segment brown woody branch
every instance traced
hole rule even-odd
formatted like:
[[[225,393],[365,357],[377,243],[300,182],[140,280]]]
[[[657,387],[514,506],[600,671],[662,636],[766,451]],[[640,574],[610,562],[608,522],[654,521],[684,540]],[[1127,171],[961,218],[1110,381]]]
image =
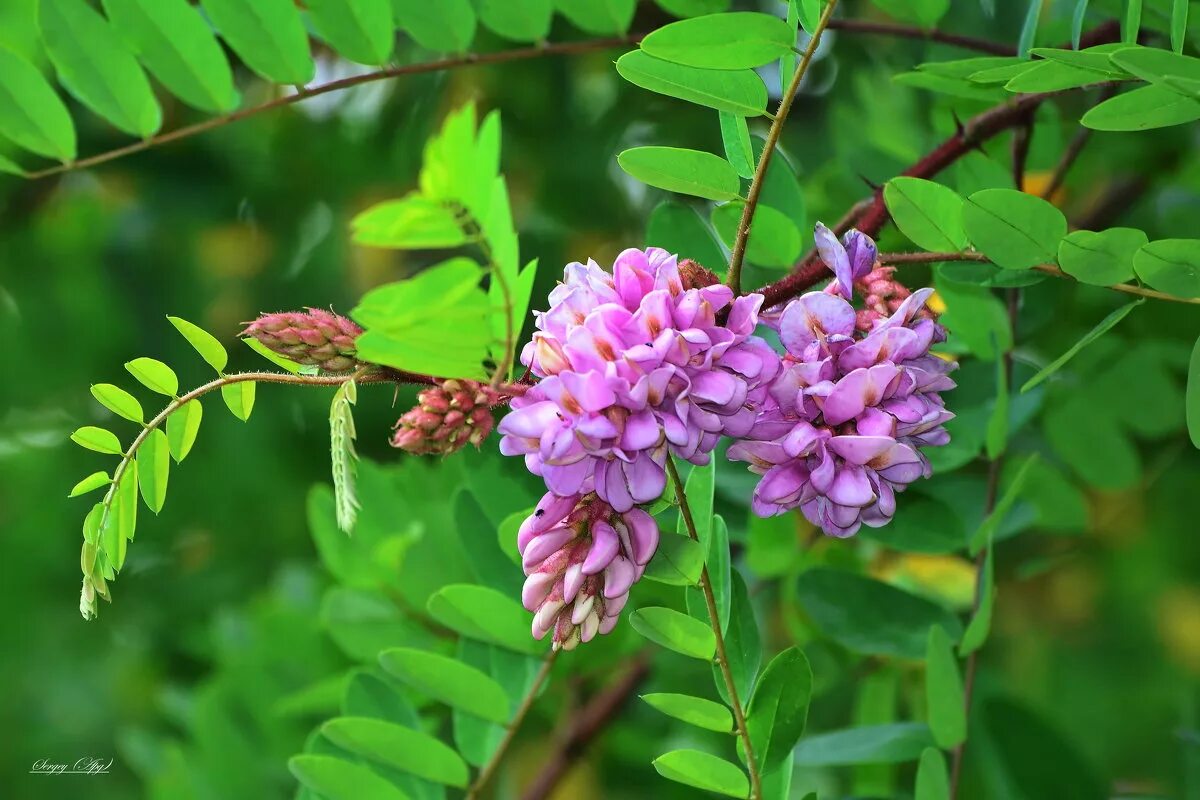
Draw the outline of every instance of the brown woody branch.
[[[830,22],[829,29],[853,33],[885,36],[937,42],[999,56],[1016,56],[1016,50],[1013,46],[973,37],[955,34],[935,29],[930,29],[877,21],[846,19],[837,19]]]

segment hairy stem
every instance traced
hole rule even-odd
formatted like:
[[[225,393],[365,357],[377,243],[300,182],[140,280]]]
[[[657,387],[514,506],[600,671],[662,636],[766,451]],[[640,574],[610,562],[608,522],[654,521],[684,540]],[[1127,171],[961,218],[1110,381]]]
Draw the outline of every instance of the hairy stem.
[[[717,662],[723,677],[737,729],[737,734],[743,745],[751,787],[749,800],[763,800],[761,778],[747,724],[743,706],[738,696],[736,685],[728,660],[718,610],[706,565],[702,570],[700,586],[705,599],[711,628],[715,636]],[[672,457],[667,455],[666,467],[673,484],[683,518],[690,537],[694,540],[699,541],[694,519],[686,495],[685,487],[680,479]]]
[[[735,293],[740,293],[741,270],[754,216],[768,167],[801,82],[806,73],[825,30],[837,5],[838,0],[829,0],[787,89],[782,96],[769,131],[752,180],[736,234],[734,246],[732,251],[727,283]]]
[[[486,786],[498,768],[543,685],[547,680],[556,658],[558,650],[551,650],[543,660],[542,665],[533,682],[506,728],[504,736],[493,755],[481,770],[467,792],[465,800],[475,800]]]

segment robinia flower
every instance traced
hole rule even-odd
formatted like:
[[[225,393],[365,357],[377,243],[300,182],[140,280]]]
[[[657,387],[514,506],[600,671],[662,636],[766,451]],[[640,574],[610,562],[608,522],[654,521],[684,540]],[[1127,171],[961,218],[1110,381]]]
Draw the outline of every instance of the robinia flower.
[[[779,319],[779,333],[788,355],[750,434],[729,449],[729,458],[749,462],[751,471],[763,476],[753,493],[752,508],[763,517],[797,508],[830,536],[852,536],[862,524],[878,528],[891,520],[896,508],[896,495],[917,478],[930,476],[930,467],[921,447],[943,445],[950,440],[943,424],[954,416],[946,410],[940,393],[955,387],[948,374],[956,366],[928,353],[931,344],[944,340],[945,332],[924,307],[933,289],[922,289],[904,298],[889,316],[875,319],[868,330],[860,330],[855,308],[843,298],[840,283],[828,292],[811,292],[789,303]]]
[[[763,298],[756,294],[736,298],[724,284],[694,285],[703,272],[691,269],[685,282],[675,256],[657,248],[622,251],[609,274],[592,261],[567,265],[563,282],[550,293],[550,310],[535,314],[538,331],[522,353],[522,361],[540,381],[511,403],[512,410],[500,423],[502,453],[524,456],[529,470],[542,477],[551,493],[565,498],[592,492],[621,514],[657,498],[665,488],[665,460],[669,452],[697,464],[706,464],[721,435],[744,437],[754,426],[758,405],[767,400],[767,387],[779,370],[779,357],[763,339],[753,336]]]
[[[305,311],[266,313],[247,325],[240,335],[254,338],[273,352],[304,365],[316,366],[327,372],[348,372],[357,366],[355,338],[363,332],[361,327],[349,319],[322,309],[310,308]]]
[[[651,515],[637,507],[619,514],[593,493],[563,497],[549,491],[519,529],[518,544],[526,577],[521,598],[526,609],[535,613],[532,625],[533,636],[540,641],[550,632],[553,648],[569,650],[613,629],[628,599],[631,586],[643,573],[658,546],[659,531]]]
[[[469,443],[478,447],[491,433],[493,426],[491,407],[500,402],[500,394],[489,386],[472,380],[448,380],[419,392],[417,405],[399,418],[391,442],[393,446],[418,455],[431,454],[447,455],[458,451]]]

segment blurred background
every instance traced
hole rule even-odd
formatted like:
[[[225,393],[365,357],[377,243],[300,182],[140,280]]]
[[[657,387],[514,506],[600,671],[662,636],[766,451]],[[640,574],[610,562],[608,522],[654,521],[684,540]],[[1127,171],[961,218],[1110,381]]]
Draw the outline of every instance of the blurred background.
[[[626,147],[651,143],[721,150],[716,116],[623,83],[612,66],[616,50],[403,78],[328,95],[94,168],[32,182],[0,175],[0,333],[11,358],[0,386],[0,686],[0,796],[20,798],[268,798],[294,794],[285,759],[301,749],[315,722],[297,692],[351,664],[355,646],[329,634],[338,622],[321,596],[334,579],[319,556],[310,519],[321,517],[319,484],[328,483],[327,391],[264,386],[248,424],[210,402],[195,451],[172,475],[170,498],[156,519],[146,513],[110,606],[86,624],[78,614],[80,526],[89,501],[65,497],[77,479],[106,465],[103,457],[70,444],[68,434],[82,424],[119,425],[87,394],[90,383],[126,381],[123,362],[148,355],[173,365],[186,387],[208,380],[208,371],[164,317],[179,315],[215,332],[232,352],[231,369],[261,367],[259,357],[234,341],[241,324],[260,313],[312,305],[347,312],[366,289],[410,274],[430,259],[350,245],[347,221],[363,207],[413,186],[424,142],[446,112],[471,99],[503,115],[503,158],[525,256],[541,259],[535,308],[569,261],[593,257],[606,265],[620,249],[645,243],[647,215],[661,196],[620,173],[614,155]],[[1078,764],[1127,796],[1200,797],[1200,541],[1196,505],[1200,458],[1182,431],[1183,376],[1199,319],[1190,307],[1162,304],[1142,308],[1022,409],[1014,435],[1029,449],[1047,453],[1012,541],[998,547],[995,632],[981,656],[975,726],[992,726],[972,778],[976,787],[998,785],[986,771],[1029,761]],[[894,85],[890,76],[925,61],[970,56],[946,46],[833,32],[824,42],[781,146],[800,179],[809,222],[834,222],[852,204],[921,155],[985,103]],[[770,642],[814,639],[787,579],[806,564],[854,562],[876,576],[964,610],[970,604],[974,568],[963,556],[891,550],[884,540],[823,541],[795,519],[768,531],[747,522],[748,477],[733,465],[721,471],[719,494]],[[1070,216],[1144,228],[1152,238],[1195,235],[1200,173],[1193,125],[1140,134],[1098,134],[1055,200]],[[533,496],[519,464],[467,451],[438,466],[413,465],[386,446],[391,426],[412,398],[365,386],[357,409],[360,449],[378,486],[364,488],[365,511],[403,531],[410,520],[434,516],[469,470],[501,475]],[[808,651],[818,678],[810,731],[899,718],[921,703],[913,666],[850,659],[832,644],[814,641]],[[687,796],[653,774],[645,753],[673,735],[666,719],[633,707],[563,786],[561,797]],[[1062,351],[1116,304],[1107,292],[1050,281],[1026,290],[1019,352],[1041,361]],[[795,787],[830,796],[895,796],[911,783],[902,766],[800,769]],[[956,2],[941,28],[1014,43],[1024,4]],[[1043,107],[1029,165],[1031,180],[1044,179],[1074,132],[1082,100]],[[34,0],[0,1],[0,44],[34,55]],[[982,468],[969,465],[921,492],[977,515]],[[979,407],[994,394],[994,364],[965,364],[951,409]],[[26,774],[35,760],[71,761],[85,756],[113,762],[109,776],[51,777]],[[90,114],[79,113],[81,152],[97,153],[128,141]],[[1066,40],[1072,2],[1049,3],[1039,42]],[[1045,431],[1072,423],[1094,447],[1072,461]],[[532,771],[555,719],[537,719],[517,758]],[[985,171],[1007,163],[1007,134],[966,163]],[[361,69],[326,54],[319,57],[318,83]],[[166,130],[201,118],[163,94]],[[241,73],[245,104],[264,101],[274,89]],[[644,3],[633,29],[660,23],[662,11]],[[843,15],[887,20],[878,10],[847,2]],[[558,16],[551,41],[585,37]],[[971,187],[973,172],[962,166],[940,179]],[[476,50],[511,46],[481,30]],[[632,644],[596,666],[614,670]],[[904,249],[905,242],[888,232],[881,248]],[[757,286],[773,276],[758,269],[745,282]],[[978,416],[955,434],[978,436]]]

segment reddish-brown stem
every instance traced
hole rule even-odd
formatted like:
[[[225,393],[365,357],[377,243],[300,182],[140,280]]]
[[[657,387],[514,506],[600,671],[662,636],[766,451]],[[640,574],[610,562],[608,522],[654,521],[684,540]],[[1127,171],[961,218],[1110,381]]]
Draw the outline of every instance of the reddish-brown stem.
[[[849,19],[840,19],[830,21],[829,29],[862,34],[873,34],[894,37],[937,42],[962,48],[1000,56],[1015,56],[1015,47],[987,40],[937,30],[876,21]]]

